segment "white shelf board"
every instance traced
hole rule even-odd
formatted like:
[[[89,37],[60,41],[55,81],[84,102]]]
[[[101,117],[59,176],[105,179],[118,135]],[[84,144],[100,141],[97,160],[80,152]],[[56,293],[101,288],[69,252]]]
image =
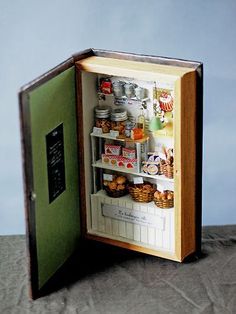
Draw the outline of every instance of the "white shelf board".
[[[90,136],[95,137],[107,139],[112,140],[120,141],[124,142],[126,140],[123,138],[116,138],[111,136],[110,133],[105,133],[101,134],[91,133]]]
[[[95,137],[107,139],[112,140],[124,142],[142,143],[143,143],[149,139],[148,135],[143,138],[139,140],[133,140],[129,138],[116,138],[111,136],[110,133],[103,133],[101,134],[91,133],[90,136]]]
[[[145,177],[157,180],[171,182],[169,183],[174,183],[174,179],[170,179],[166,177],[163,175],[150,175],[143,172],[137,172],[137,170],[132,169],[128,169],[121,167],[107,165],[100,160],[99,160],[95,162],[97,163],[93,163],[92,166],[95,167],[110,170],[116,171],[120,172],[134,175],[139,176]]]

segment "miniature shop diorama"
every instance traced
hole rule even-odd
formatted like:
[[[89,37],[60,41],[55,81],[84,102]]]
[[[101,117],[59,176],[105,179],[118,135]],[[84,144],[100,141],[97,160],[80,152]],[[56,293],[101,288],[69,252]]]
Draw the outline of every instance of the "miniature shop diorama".
[[[50,72],[23,88],[20,94],[20,102],[25,183],[26,213],[28,228],[32,296],[41,288],[75,249],[81,238],[86,238],[182,262],[186,257],[200,252],[201,214],[202,105],[202,63],[196,62],[90,49],[76,55]]]

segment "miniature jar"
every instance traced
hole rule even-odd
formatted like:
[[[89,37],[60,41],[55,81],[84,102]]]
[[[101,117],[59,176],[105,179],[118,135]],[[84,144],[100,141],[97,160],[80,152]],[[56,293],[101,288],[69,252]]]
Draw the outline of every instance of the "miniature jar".
[[[113,82],[112,87],[113,85],[113,93],[115,97],[120,98],[124,96],[124,82],[120,81],[115,81],[117,82]]]
[[[139,86],[135,88],[135,95],[137,98],[137,99],[141,100],[145,98],[145,89]]]
[[[127,115],[127,111],[124,109],[118,108],[120,109],[114,109],[111,113],[111,129],[119,132],[119,135],[121,135],[125,136],[125,132],[126,122],[128,118]]]
[[[129,82],[124,85],[125,94],[127,98],[131,98],[135,96],[135,85]]]
[[[106,106],[102,106],[100,107],[96,107],[95,110],[95,126],[99,128],[101,128],[103,133],[109,133],[111,128],[110,113],[110,108]]]
[[[135,124],[135,123],[129,120],[126,121],[125,132],[125,136],[128,138],[132,137],[131,136],[131,130],[134,128]]]

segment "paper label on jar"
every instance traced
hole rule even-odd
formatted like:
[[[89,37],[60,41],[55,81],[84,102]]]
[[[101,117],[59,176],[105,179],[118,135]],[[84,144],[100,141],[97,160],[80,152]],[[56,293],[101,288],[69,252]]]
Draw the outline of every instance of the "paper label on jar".
[[[141,177],[134,177],[133,180],[134,184],[143,184],[144,182],[143,183],[143,178]]]
[[[103,179],[107,181],[113,181],[113,175],[109,174],[103,174]]]
[[[157,185],[157,190],[162,193],[164,192],[164,187],[162,185],[158,184]]]
[[[161,152],[158,154],[161,159],[166,160],[166,155],[163,153]]]
[[[93,132],[94,134],[99,135],[103,134],[102,129],[103,128],[93,127]]]
[[[110,136],[114,138],[117,138],[119,135],[119,131],[111,130],[110,131]]]

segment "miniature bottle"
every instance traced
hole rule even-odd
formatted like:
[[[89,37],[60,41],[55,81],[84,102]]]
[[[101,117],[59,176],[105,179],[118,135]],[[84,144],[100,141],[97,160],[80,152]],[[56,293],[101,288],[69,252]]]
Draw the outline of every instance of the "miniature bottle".
[[[139,117],[138,115],[137,122],[137,128],[138,128],[142,129],[144,134],[145,134],[145,119],[144,110],[142,106],[140,109]]]

